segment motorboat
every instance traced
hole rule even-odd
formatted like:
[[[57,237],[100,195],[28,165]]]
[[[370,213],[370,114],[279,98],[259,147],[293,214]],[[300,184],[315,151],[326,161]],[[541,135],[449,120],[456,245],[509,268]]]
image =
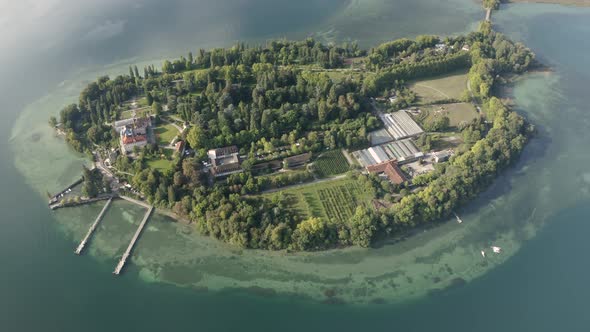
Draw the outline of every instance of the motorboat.
[[[462,223],[463,222],[459,216],[455,213],[453,212],[456,218],[458,223]]]

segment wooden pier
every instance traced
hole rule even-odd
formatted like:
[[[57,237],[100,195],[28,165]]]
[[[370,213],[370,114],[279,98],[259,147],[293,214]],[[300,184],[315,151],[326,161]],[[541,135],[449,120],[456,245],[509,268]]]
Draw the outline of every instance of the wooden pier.
[[[94,222],[91,226],[86,235],[74,252],[78,255],[80,255],[85,247],[88,241],[97,227],[111,203],[113,198],[111,197],[106,203]]]
[[[59,202],[52,204],[48,205],[51,210],[56,210],[62,208],[72,207],[84,205],[93,203],[104,200],[109,200],[114,197],[111,195],[104,195],[94,198],[86,199],[82,199],[78,201],[69,202],[65,202],[63,203]]]
[[[148,210],[145,215],[134,235],[125,252],[121,258],[114,271],[113,270],[113,274],[118,275],[120,274],[127,260],[131,254],[133,248],[142,231],[150,216],[154,208],[153,206],[148,206]],[[131,201],[137,201],[123,196],[119,196],[122,198]],[[146,203],[137,203],[143,206]]]
[[[151,206],[148,204],[142,201],[126,196],[122,195],[118,195],[118,197],[129,202],[142,206],[149,209]]]
[[[492,8],[487,8],[486,11],[485,21],[491,21],[492,12]]]
[[[75,182],[68,186],[64,189],[57,193],[53,195],[49,198],[49,205],[51,205],[57,203],[60,197],[68,192],[68,190],[72,189],[83,182],[85,178],[81,177],[80,178],[75,181]]]

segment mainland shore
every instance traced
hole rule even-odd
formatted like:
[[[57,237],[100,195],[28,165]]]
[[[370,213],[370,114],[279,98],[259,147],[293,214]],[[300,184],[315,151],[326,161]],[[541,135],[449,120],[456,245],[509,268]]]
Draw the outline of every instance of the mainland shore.
[[[578,6],[590,6],[590,0],[510,0],[509,3],[536,3],[557,4],[563,5]]]

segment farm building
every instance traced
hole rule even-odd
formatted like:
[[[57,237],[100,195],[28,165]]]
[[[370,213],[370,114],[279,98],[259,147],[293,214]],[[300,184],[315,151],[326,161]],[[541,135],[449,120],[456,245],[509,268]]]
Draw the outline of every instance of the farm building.
[[[174,144],[175,149],[175,153],[177,153],[181,155],[184,154],[185,146],[184,141],[179,141]]]
[[[411,162],[423,156],[423,154],[409,138],[404,140],[396,141],[389,143],[376,146],[366,149],[358,151],[352,153],[362,166],[366,167],[394,160],[401,164]]]
[[[312,154],[310,153],[305,153],[286,158],[283,160],[283,164],[285,169],[292,169],[300,167],[305,165],[311,158]]]
[[[416,122],[411,117],[406,111],[403,110],[392,113],[382,114],[379,115],[384,124],[385,128],[371,133],[371,142],[374,144],[379,144],[395,140],[400,140],[406,138],[413,137],[421,134],[424,132]]]
[[[441,151],[434,153],[434,161],[437,163],[448,161],[450,157],[452,154],[452,152],[448,150],[444,150],[446,151]]]
[[[211,167],[210,171],[215,177],[219,177],[241,172],[243,171],[240,164],[238,149],[236,146],[231,146],[227,147],[213,149],[208,151],[208,156],[210,160]]]
[[[391,160],[389,161],[369,166],[366,168],[369,173],[384,174],[392,183],[396,184],[400,184],[408,180],[401,170],[395,160]]]

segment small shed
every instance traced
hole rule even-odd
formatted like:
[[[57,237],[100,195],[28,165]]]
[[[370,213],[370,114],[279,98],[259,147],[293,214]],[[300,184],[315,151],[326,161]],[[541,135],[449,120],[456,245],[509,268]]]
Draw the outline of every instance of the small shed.
[[[451,151],[445,150],[447,151],[441,151],[434,154],[434,161],[437,163],[448,161],[452,154],[451,155]]]

